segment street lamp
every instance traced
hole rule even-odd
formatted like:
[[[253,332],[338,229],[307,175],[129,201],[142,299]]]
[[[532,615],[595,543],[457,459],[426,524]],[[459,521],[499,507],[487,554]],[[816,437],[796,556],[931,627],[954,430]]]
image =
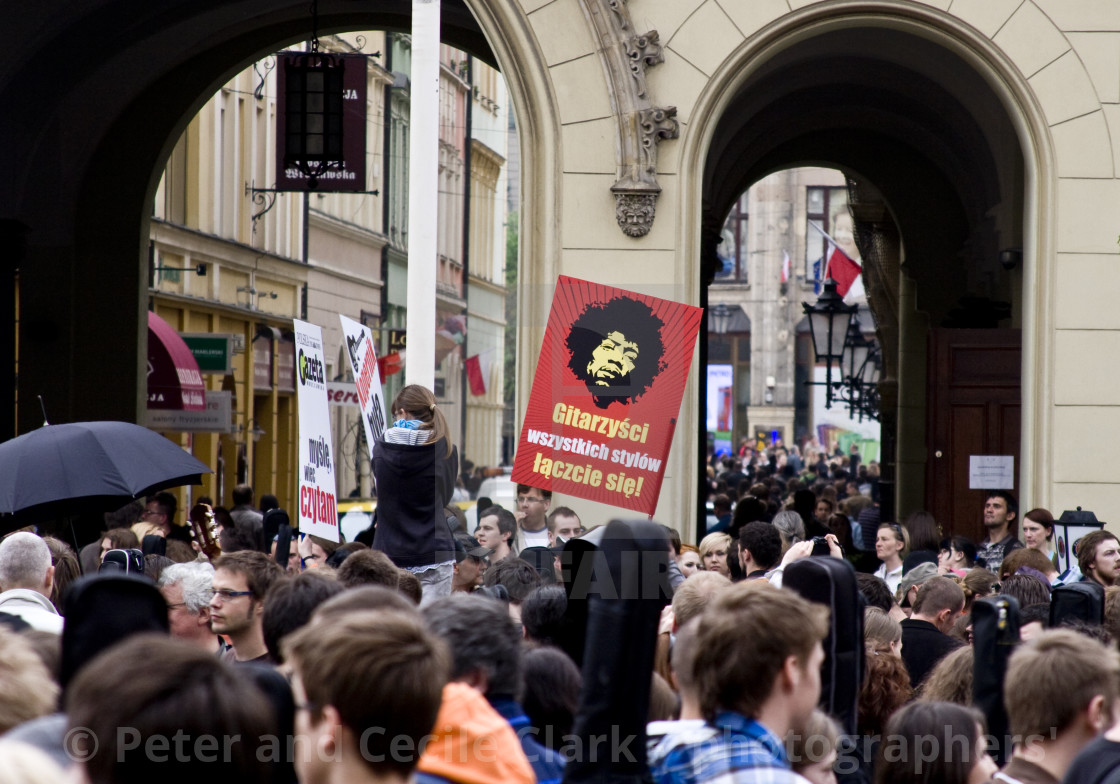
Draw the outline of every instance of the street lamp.
[[[869,351],[865,360],[858,372],[853,387],[855,391],[854,398],[858,400],[857,409],[860,421],[866,416],[872,420],[879,421],[879,405],[880,401],[878,385],[881,373],[881,364],[882,360],[879,345],[872,341],[869,345]]]
[[[873,344],[865,338],[858,322],[858,318],[852,318],[848,327],[841,364],[842,371],[846,370],[846,382],[854,386],[862,381],[861,376]]]
[[[729,330],[733,316],[733,309],[724,303],[719,303],[709,307],[709,320],[711,331],[720,335],[725,335]]]
[[[824,290],[815,304],[803,303],[804,312],[808,319],[817,362],[824,362],[826,367],[826,400],[825,407],[830,409],[833,398],[832,366],[835,361],[838,370],[842,371],[841,363],[847,341],[849,323],[850,325],[859,306],[845,304],[836,289],[837,283],[829,277],[824,283]],[[821,382],[807,381],[807,385],[819,385]]]

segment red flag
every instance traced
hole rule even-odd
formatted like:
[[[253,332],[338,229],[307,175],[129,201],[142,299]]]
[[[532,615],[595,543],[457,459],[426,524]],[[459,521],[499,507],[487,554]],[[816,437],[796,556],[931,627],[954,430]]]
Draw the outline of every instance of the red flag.
[[[399,372],[403,369],[404,359],[403,353],[399,352],[393,352],[377,359],[377,363],[381,382],[384,384],[386,378]]]
[[[783,250],[783,257],[780,282],[785,283],[790,279],[791,264],[791,260],[787,251]]]
[[[465,367],[471,394],[475,396],[480,396],[486,394],[486,386],[481,367],[480,359],[480,355],[475,355],[465,359]]]
[[[837,293],[842,297],[846,296],[849,290],[861,273],[861,267],[857,262],[850,258],[837,246],[833,245],[826,268],[825,278],[831,277],[837,284]]]

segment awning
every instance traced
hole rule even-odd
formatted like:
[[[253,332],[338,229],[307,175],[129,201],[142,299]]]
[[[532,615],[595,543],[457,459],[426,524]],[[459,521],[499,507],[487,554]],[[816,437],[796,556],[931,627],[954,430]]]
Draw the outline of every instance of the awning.
[[[190,411],[205,411],[205,387],[196,361],[188,346],[175,330],[154,312],[148,311],[148,365],[147,372],[148,398],[147,409],[170,409]]]

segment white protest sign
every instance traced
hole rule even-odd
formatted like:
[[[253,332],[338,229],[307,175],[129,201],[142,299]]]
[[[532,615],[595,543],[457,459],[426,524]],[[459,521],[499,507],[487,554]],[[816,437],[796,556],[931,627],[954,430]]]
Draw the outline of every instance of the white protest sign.
[[[294,319],[297,387],[298,391],[299,493],[298,528],[302,533],[315,535],[334,542],[340,541],[337,517],[333,463],[333,451],[327,395],[322,335],[320,327]]]
[[[385,428],[385,405],[377,363],[376,351],[373,342],[371,330],[367,327],[340,314],[340,319],[348,356],[350,360],[358,396],[358,402],[361,409],[370,459],[372,459],[374,442],[381,436]]]
[[[969,459],[969,489],[1014,489],[1014,477],[1013,470],[1014,456],[993,456],[971,455]]]

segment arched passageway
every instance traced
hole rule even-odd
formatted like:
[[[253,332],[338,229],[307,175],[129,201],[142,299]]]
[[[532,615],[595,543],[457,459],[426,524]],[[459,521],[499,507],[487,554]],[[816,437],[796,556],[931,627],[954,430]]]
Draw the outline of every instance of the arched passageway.
[[[220,85],[255,59],[310,36],[311,20],[307,2],[254,0],[233,4],[213,1],[145,3],[134,0],[101,0],[76,8],[51,1],[4,19],[12,44],[0,56],[0,167],[7,181],[0,191],[1,295],[11,301],[14,268],[19,267],[19,315],[3,314],[0,341],[12,338],[19,323],[18,382],[9,364],[2,369],[0,409],[18,412],[0,431],[0,440],[42,424],[36,396],[42,394],[55,421],[110,419],[138,421],[144,410],[146,262],[152,200],[164,163],[189,120]],[[503,58],[516,64],[507,80],[521,131],[545,142],[542,154],[527,148],[521,163],[527,173],[553,154],[555,130],[540,120],[540,106],[549,104],[548,86],[527,89],[528,82],[542,83],[533,57],[524,54],[530,38],[511,19],[513,11],[489,0],[442,0],[442,40],[493,65]],[[345,2],[321,4],[319,33],[359,29],[409,30],[412,4],[406,0],[390,0],[373,5]],[[539,212],[550,213],[551,206],[523,209],[522,226],[533,232]]]
[[[1001,267],[1000,251],[1023,248],[1025,160],[1013,121],[985,77],[947,46],[879,20],[852,18],[790,43],[762,62],[751,61],[749,75],[736,85],[715,124],[704,164],[704,226],[717,229],[741,192],[766,174],[793,166],[827,165],[845,171],[870,305],[887,359],[882,388],[885,469],[897,483],[897,508],[901,513],[933,504],[943,520],[952,521],[974,499],[958,485],[960,470],[938,470],[936,451],[967,463],[967,456],[996,448],[1019,450],[1019,330],[1023,320],[1020,270]],[[810,284],[789,291],[792,305],[815,298]],[[948,379],[927,371],[932,357],[952,368]],[[997,356],[1002,377],[984,377]],[[987,401],[979,401],[970,390],[984,386]]]

